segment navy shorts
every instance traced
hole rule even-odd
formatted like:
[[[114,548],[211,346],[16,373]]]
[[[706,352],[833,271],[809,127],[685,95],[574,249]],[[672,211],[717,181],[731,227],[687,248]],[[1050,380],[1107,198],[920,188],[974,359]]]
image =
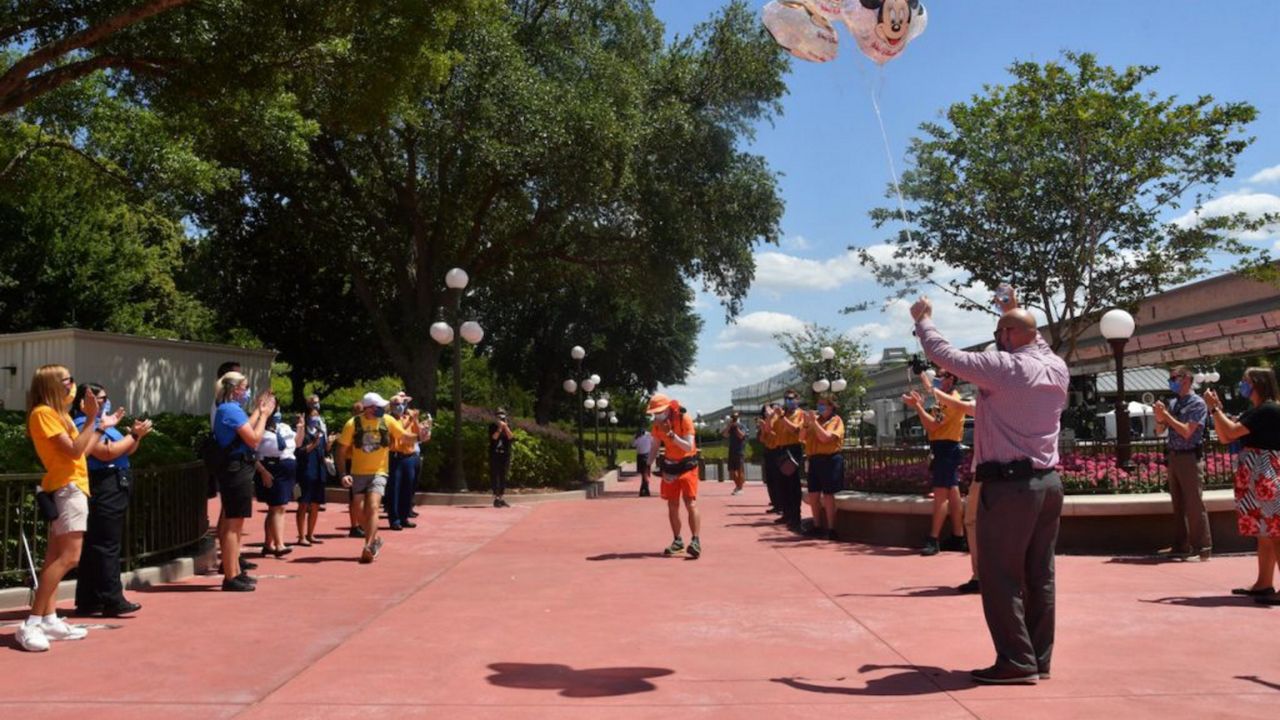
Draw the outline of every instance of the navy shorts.
[[[255,475],[255,487],[257,499],[272,507],[284,506],[293,501],[293,493],[296,477],[296,463],[292,458],[275,461],[264,461],[264,465],[272,475],[272,486],[268,488],[262,484],[260,478]]]
[[[960,443],[952,441],[932,441],[931,446],[932,455],[931,486],[937,488],[945,488],[958,487],[959,483],[958,472],[963,456]]]
[[[834,495],[844,489],[844,456],[838,453],[830,455],[813,455],[809,457],[808,491],[811,493],[828,494]]]

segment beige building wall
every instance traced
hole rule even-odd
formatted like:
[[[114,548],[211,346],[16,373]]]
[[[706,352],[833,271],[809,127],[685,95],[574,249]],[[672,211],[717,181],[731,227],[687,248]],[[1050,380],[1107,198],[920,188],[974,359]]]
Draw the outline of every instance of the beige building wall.
[[[113,403],[135,415],[163,413],[208,414],[213,400],[218,365],[230,360],[239,360],[256,394],[270,387],[271,366],[276,353],[272,350],[252,350],[224,345],[157,339],[72,329],[0,335],[0,366],[14,369],[0,369],[0,399],[7,410],[24,408],[26,389],[35,370],[43,364],[57,363],[68,366],[78,382],[99,382],[108,388]]]

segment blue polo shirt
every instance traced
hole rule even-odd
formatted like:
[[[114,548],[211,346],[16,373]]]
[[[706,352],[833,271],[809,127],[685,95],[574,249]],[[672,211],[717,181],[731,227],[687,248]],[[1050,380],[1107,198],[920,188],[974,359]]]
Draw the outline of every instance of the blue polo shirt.
[[[97,459],[91,454],[86,454],[87,468],[91,471],[109,468],[126,469],[130,467],[129,454],[124,454],[111,461],[105,462]],[[124,440],[124,435],[115,427],[107,428],[104,434],[108,441],[115,443]],[[77,415],[73,420],[78,430],[83,430],[87,419],[86,415]],[[94,426],[99,425],[96,420]]]
[[[240,405],[232,400],[218,405],[214,415],[213,432],[218,444],[229,452],[232,456],[253,454],[238,434],[238,429],[248,422],[249,418]]]
[[[1173,400],[1170,409],[1170,415],[1182,423],[1197,423],[1198,426],[1189,439],[1185,439],[1170,427],[1168,431],[1167,447],[1171,450],[1191,450],[1200,446],[1202,442],[1208,413],[1206,404],[1202,398],[1194,393],[1190,393],[1185,396],[1179,396]]]

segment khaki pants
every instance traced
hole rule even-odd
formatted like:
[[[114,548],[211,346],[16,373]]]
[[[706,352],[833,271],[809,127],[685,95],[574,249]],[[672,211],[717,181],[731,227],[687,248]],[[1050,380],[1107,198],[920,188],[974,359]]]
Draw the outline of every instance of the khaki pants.
[[[1175,530],[1173,550],[1179,552],[1198,552],[1212,549],[1212,539],[1207,511],[1203,502],[1203,483],[1204,463],[1192,452],[1171,452],[1168,456],[1168,484],[1171,497]]]

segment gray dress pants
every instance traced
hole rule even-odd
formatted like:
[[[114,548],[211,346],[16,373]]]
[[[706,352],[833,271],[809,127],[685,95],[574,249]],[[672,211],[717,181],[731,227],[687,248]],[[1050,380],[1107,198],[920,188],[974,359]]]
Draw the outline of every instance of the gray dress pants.
[[[1054,556],[1063,501],[1063,488],[1057,472],[1051,472],[1025,481],[989,481],[982,484],[977,523],[978,543],[982,550],[978,560],[978,574],[985,618],[995,647],[997,668],[1031,673],[1050,670],[1055,624],[1055,579]]]

